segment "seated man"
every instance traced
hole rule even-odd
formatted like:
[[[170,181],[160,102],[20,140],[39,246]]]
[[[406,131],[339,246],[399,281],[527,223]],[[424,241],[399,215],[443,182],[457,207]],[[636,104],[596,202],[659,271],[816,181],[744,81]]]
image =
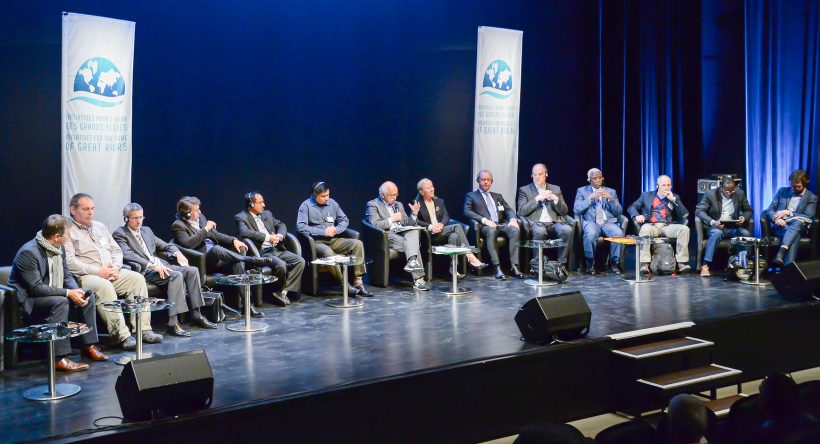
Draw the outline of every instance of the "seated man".
[[[339,254],[351,255],[359,259],[364,260],[364,251],[362,241],[338,236],[348,228],[349,220],[337,202],[330,197],[330,186],[326,183],[321,181],[313,184],[313,195],[301,204],[298,211],[296,227],[299,232],[314,239],[316,244],[317,254],[321,257],[327,257]],[[363,264],[353,266],[353,286],[349,288],[349,295],[356,296],[370,297],[374,295],[364,287],[362,278],[366,272]],[[327,268],[340,284],[351,286],[345,280],[342,273],[338,266],[331,266]]]
[[[426,227],[430,232],[433,245],[443,245],[448,244],[463,247],[469,247],[469,242],[460,223],[449,224],[450,218],[443,200],[435,196],[435,187],[430,179],[424,178],[417,183],[418,195],[416,199],[421,205],[416,221],[419,226]],[[485,268],[487,264],[483,263],[472,253],[466,253],[466,258],[471,267],[476,270]],[[451,276],[458,271],[450,269]],[[459,273],[458,278],[464,277]]]
[[[88,326],[89,332],[77,338],[83,343],[81,354],[93,361],[105,361],[109,359],[95,345],[98,341],[96,318],[95,295],[90,292],[86,295],[84,290],[79,288],[73,276],[68,269],[64,251],[62,247],[67,240],[65,233],[70,223],[66,218],[60,215],[50,215],[43,221],[42,230],[36,236],[21,247],[14,259],[8,285],[16,289],[18,301],[29,322],[33,324],[68,322],[70,311],[81,311],[82,321]],[[56,361],[54,365],[57,370],[71,372],[87,370],[88,364],[74,362],[68,356],[72,353],[69,339],[64,339],[55,342]]]
[[[245,194],[245,201],[246,209],[234,216],[240,236],[253,241],[262,257],[270,257],[274,264],[273,273],[277,278],[276,288],[281,288],[280,292],[274,290],[273,297],[285,305],[290,304],[290,298],[297,300],[300,298],[301,279],[305,264],[304,258],[286,250],[284,240],[287,234],[286,225],[274,217],[271,211],[267,210],[263,196],[258,192],[253,191]],[[289,298],[288,293],[292,294]]]
[[[130,299],[136,296],[147,297],[147,289],[145,280],[141,274],[122,268],[122,252],[105,225],[93,219],[95,209],[93,199],[88,194],[78,193],[71,198],[69,206],[72,222],[67,233],[69,239],[64,245],[69,270],[80,277],[80,285],[95,292],[97,306],[116,300],[118,295]],[[111,312],[98,307],[97,311],[110,334],[126,350],[136,350],[136,341],[131,335],[121,313]],[[161,343],[162,336],[152,331],[150,312],[140,316],[142,331],[142,340],[146,343]],[[132,315],[132,326],[137,316]]]
[[[645,192],[628,208],[628,213],[640,227],[639,236],[660,237],[666,237],[676,239],[676,258],[679,273],[684,273],[690,270],[688,246],[690,230],[687,225],[688,211],[684,206],[679,195],[672,192],[671,178],[665,175],[660,175],[657,180],[657,190]],[[640,258],[641,265],[640,272],[644,274],[650,273],[649,265],[651,258],[649,243],[641,247]]]
[[[568,212],[568,207],[563,198],[560,187],[547,183],[548,172],[545,165],[540,163],[533,166],[531,175],[534,182],[518,189],[517,198],[518,215],[529,220],[531,227],[533,240],[543,240],[549,238],[558,238],[568,245],[572,232],[572,227],[566,223],[565,217]],[[557,255],[558,262],[566,265],[568,254],[568,246],[558,248]]]
[[[217,325],[208,321],[200,312],[200,307],[204,305],[198,268],[188,266],[188,260],[177,247],[158,238],[149,227],[143,225],[144,217],[142,207],[136,203],[130,203],[123,208],[123,217],[126,225],[116,229],[112,236],[122,249],[125,261],[139,264],[146,281],[166,288],[168,300],[173,303],[168,312],[168,320],[167,333],[178,337],[191,337],[191,332],[179,326],[178,315],[189,311],[186,301],[186,294],[190,297],[192,323],[203,328],[216,329]],[[158,251],[162,251],[169,257],[175,257],[179,265],[173,265],[157,256]]]
[[[587,274],[596,274],[594,259],[598,239],[602,231],[606,237],[624,237],[623,231],[618,224],[618,218],[622,215],[623,210],[614,189],[603,186],[604,180],[602,173],[598,168],[591,168],[587,174],[589,185],[577,189],[574,207],[574,214],[582,223],[584,253],[587,267]],[[610,272],[617,274],[621,273],[619,266],[621,249],[619,244],[611,242],[609,259],[610,265]]]
[[[707,277],[711,275],[710,267],[718,245],[723,238],[727,237],[750,236],[749,230],[741,227],[733,228],[725,228],[720,221],[737,220],[741,226],[752,217],[752,210],[743,190],[737,188],[737,184],[733,176],[724,176],[720,183],[720,187],[706,192],[701,201],[696,207],[696,215],[708,228],[708,239],[704,255],[704,262],[701,267],[700,276]]]
[[[388,236],[389,248],[399,252],[404,252],[407,260],[404,270],[410,273],[414,282],[413,287],[416,290],[426,291],[430,288],[424,280],[425,272],[420,260],[419,235],[418,229],[399,232],[395,230],[408,226],[416,226],[420,203],[418,202],[408,205],[412,212],[412,216],[408,217],[402,204],[397,202],[398,190],[394,182],[386,181],[379,188],[379,197],[367,202],[365,216],[370,224],[387,231]]]
[[[176,220],[172,225],[172,232],[176,243],[184,247],[198,251],[205,254],[207,272],[212,273],[221,269],[230,268],[232,274],[240,275],[245,273],[246,265],[259,268],[266,266],[274,268],[275,264],[271,258],[263,258],[246,256],[247,246],[237,238],[218,232],[214,221],[206,219],[200,208],[202,204],[198,198],[190,196],[184,196],[178,202]],[[253,317],[265,317],[264,313],[251,306],[250,311]]]
[[[519,246],[520,226],[515,212],[501,195],[489,191],[493,181],[493,174],[487,170],[481,170],[477,175],[476,180],[479,186],[478,190],[466,194],[463,211],[466,217],[477,222],[486,241],[487,248],[494,268],[494,278],[501,280],[507,280],[501,269],[497,244],[497,236],[499,231],[507,237],[511,266],[510,274],[523,280],[524,276],[518,269],[519,256],[518,252]]]
[[[811,224],[815,216],[818,199],[816,195],[807,189],[809,181],[808,173],[799,169],[791,173],[789,177],[791,187],[783,187],[778,190],[764,215],[772,224],[772,234],[781,240],[781,246],[772,262],[774,266],[781,267],[794,261],[796,257],[798,243],[801,237],[803,227]]]

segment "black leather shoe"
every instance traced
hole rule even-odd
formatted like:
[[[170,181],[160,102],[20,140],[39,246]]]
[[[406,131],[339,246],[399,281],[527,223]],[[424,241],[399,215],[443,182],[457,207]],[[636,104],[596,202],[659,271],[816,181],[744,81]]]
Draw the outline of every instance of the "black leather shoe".
[[[524,274],[520,272],[520,271],[517,266],[512,266],[511,270],[510,271],[511,276],[512,276],[519,279],[524,279]]]
[[[597,275],[597,271],[593,264],[586,269],[586,274],[591,275]]]
[[[772,261],[772,265],[779,268],[784,266],[784,258],[786,249],[782,248],[780,248],[777,253],[775,257]]]
[[[619,264],[616,263],[611,266],[609,270],[609,273],[617,275],[621,275],[622,273]]]
[[[354,287],[357,290],[358,296],[365,297],[372,297],[375,295],[374,294],[370,292],[365,288],[363,284],[360,284]]]
[[[497,266],[496,268],[495,266],[494,277],[495,278],[499,280],[506,280],[506,277],[502,271],[500,267]]]
[[[488,264],[482,262],[478,265],[473,265],[468,263],[468,267],[470,271],[476,273],[485,268],[489,266]]]
[[[218,329],[218,325],[215,323],[211,322],[206,318],[204,316],[197,319],[193,319],[191,322],[192,324],[201,328],[210,329]]]
[[[255,307],[251,306],[250,308],[250,312],[251,316],[257,318],[261,318],[265,317],[265,316],[264,312],[261,311],[256,309]]]
[[[182,337],[191,337],[191,332],[182,328],[179,324],[176,324],[172,326],[167,326],[166,333],[173,336]]]

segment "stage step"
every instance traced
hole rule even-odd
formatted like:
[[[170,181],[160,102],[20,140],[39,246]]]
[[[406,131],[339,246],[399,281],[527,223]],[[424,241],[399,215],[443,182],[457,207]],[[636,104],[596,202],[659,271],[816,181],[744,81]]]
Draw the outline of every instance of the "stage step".
[[[695,384],[707,381],[719,379],[741,374],[743,371],[719,365],[713,363],[706,366],[683,370],[644,379],[637,379],[639,383],[664,390],[664,391]]]
[[[691,337],[684,337],[628,347],[612,350],[616,354],[622,355],[632,359],[644,359],[666,354],[670,354],[693,349],[713,346],[714,342]]]
[[[739,394],[713,400],[707,401],[705,404],[706,407],[713,411],[718,418],[721,418],[727,416],[731,407],[735,402],[748,396],[747,394],[741,393]]]

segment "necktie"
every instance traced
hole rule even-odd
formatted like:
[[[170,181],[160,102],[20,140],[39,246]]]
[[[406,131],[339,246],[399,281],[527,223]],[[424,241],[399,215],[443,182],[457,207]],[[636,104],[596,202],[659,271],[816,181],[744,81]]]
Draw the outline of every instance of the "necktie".
[[[602,225],[606,224],[607,219],[603,207],[603,200],[599,199],[597,203],[596,218],[596,222],[598,225]]]
[[[143,239],[139,233],[138,234],[137,232],[136,237],[142,249],[149,259],[149,261],[155,264],[155,265],[159,265],[160,264],[159,259],[152,255]]]
[[[484,196],[485,202],[487,206],[492,221],[497,223],[499,219],[497,209],[493,200],[489,193],[482,193]]]

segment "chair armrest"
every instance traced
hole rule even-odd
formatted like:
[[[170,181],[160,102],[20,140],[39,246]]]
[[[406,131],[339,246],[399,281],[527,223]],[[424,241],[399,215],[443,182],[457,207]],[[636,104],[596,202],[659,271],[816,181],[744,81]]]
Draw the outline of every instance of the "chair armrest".
[[[256,245],[253,240],[250,239],[245,237],[239,237],[240,241],[244,242],[245,244],[248,248],[248,256],[251,256],[256,257],[260,256],[260,253],[256,246]]]
[[[194,266],[199,270],[200,274],[200,279],[202,283],[206,282],[206,263],[205,254],[195,250],[186,248],[177,244],[172,240],[171,243],[174,243],[182,254],[188,259],[190,266]]]
[[[284,240],[283,239],[284,245],[286,250],[299,256],[303,255],[302,254],[302,250],[299,242],[295,236],[291,233],[287,233]]]
[[[481,249],[483,248],[483,241],[479,222],[472,219],[470,225],[472,229],[473,235],[473,240],[474,240],[473,244],[476,248]]]
[[[142,274],[142,267],[139,263],[132,261],[123,260],[123,268],[126,269]]]
[[[447,224],[450,225],[457,224],[461,225],[463,230],[464,230],[465,235],[469,235],[470,230],[470,226],[453,218],[451,218],[449,223]]]
[[[349,228],[345,230],[345,231],[338,235],[338,237],[348,238],[355,239],[360,239],[360,233],[357,231]]]
[[[303,258],[305,258],[308,264],[317,258],[316,246],[315,241],[311,236],[297,231],[295,238],[298,242]]]
[[[704,225],[702,220],[698,217],[695,217],[695,229],[697,238],[698,248],[700,249],[705,237],[704,234],[705,225]]]

